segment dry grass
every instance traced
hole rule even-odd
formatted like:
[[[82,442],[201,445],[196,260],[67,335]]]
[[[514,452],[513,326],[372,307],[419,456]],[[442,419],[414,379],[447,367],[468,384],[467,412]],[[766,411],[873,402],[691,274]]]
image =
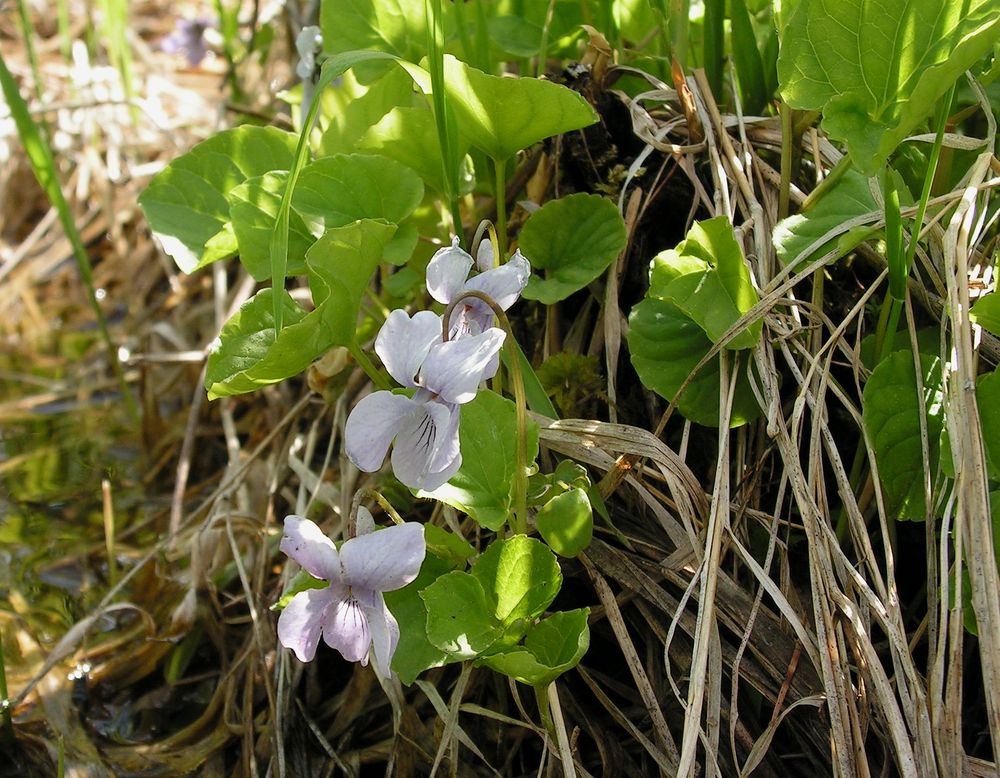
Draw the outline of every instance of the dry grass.
[[[144,498],[120,519],[112,545],[122,571],[113,583],[99,531],[75,554],[99,578],[97,602],[64,635],[40,634],[29,602],[12,586],[0,616],[14,705],[19,761],[46,773],[63,753],[68,774],[250,775],[479,774],[676,775],[995,775],[988,745],[1000,719],[1000,603],[973,382],[983,363],[996,364],[995,340],[975,345],[967,315],[970,269],[981,266],[986,202],[999,183],[996,160],[986,153],[942,206],[913,286],[910,316],[944,326],[952,455],[959,480],[942,516],[918,534],[887,519],[878,491],[851,483],[852,458],[874,459],[861,431],[859,390],[868,376],[858,354],[869,302],[885,293],[878,252],[865,245],[851,263],[825,268],[826,256],[799,270],[778,265],[770,238],[781,201],[779,122],[720,114],[701,77],[688,79],[681,92],[650,77],[651,92],[623,103],[646,150],[618,183],[630,245],[582,305],[545,313],[538,358],[566,349],[603,358],[607,380],[597,418],[541,421],[544,456],[564,455],[586,464],[599,479],[613,522],[578,561],[564,563],[566,603],[591,605],[591,653],[549,692],[562,721],[560,743],[547,743],[525,690],[472,666],[431,669],[409,689],[327,655],[304,667],[277,646],[270,606],[286,581],[276,543],[281,516],[321,506],[331,535],[341,532],[354,491],[378,482],[349,468],[339,449],[343,421],[366,379],[342,364],[244,398],[205,403],[199,373],[206,344],[254,287],[236,265],[180,277],[148,238],[135,202],[150,174],[227,119],[219,109],[219,73],[162,73],[167,61],[142,42],[167,31],[140,28],[141,122],[133,125],[114,71],[85,64],[69,71],[49,38],[42,46],[50,122],[73,200],[143,411],[142,427],[125,439],[141,459],[135,482],[110,484],[109,508],[120,490],[139,489]],[[625,356],[626,314],[652,252],[680,239],[661,219],[667,209],[681,221],[723,214],[734,220],[762,300],[744,319],[763,319],[764,337],[751,356],[763,420],[737,430],[697,428],[640,388]],[[115,384],[96,342],[71,359],[55,345],[87,324],[83,293],[67,260],[69,252],[8,128],[0,140],[0,193],[3,197],[0,316],[7,364],[26,366],[6,375],[0,424],[30,421],[51,404],[66,401],[79,411],[106,401]],[[960,603],[950,596],[965,550],[981,640],[964,633]],[[469,522],[449,511],[394,494],[410,518],[445,523],[483,541]],[[818,177],[838,161],[838,151],[809,129],[800,151]],[[900,567],[927,565],[926,592],[899,592]],[[918,562],[895,557],[898,531],[923,550]],[[540,165],[527,186],[549,191],[551,166]],[[136,19],[154,19],[158,5],[133,9]],[[723,351],[723,376],[736,369],[734,355]],[[724,380],[720,407],[729,408],[731,389]],[[972,736],[987,717],[985,746]],[[804,195],[793,186],[787,196],[799,206]]]

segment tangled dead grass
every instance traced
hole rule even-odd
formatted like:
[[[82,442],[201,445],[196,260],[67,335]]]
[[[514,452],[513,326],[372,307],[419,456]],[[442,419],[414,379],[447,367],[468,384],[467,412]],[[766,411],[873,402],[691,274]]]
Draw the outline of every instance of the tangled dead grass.
[[[200,372],[206,346],[254,286],[234,265],[182,278],[149,240],[135,202],[150,174],[219,124],[218,73],[159,78],[160,55],[144,54],[139,123],[134,123],[114,70],[59,59],[50,43],[44,72],[49,103],[38,111],[50,124],[73,201],[142,411],[142,425],[128,440],[140,462],[131,483],[110,482],[98,502],[114,521],[117,493],[137,489],[143,497],[76,553],[80,566],[93,569],[100,596],[63,635],[39,634],[28,601],[11,586],[0,620],[14,702],[16,769],[49,770],[62,759],[68,775],[360,775],[376,768],[391,774],[518,775],[562,770],[565,775],[994,775],[990,744],[1000,692],[996,581],[983,479],[962,478],[942,521],[896,530],[872,489],[855,489],[849,474],[855,451],[873,461],[861,432],[859,391],[866,374],[859,355],[868,304],[885,278],[878,252],[863,244],[851,264],[779,267],[771,240],[773,224],[805,194],[781,187],[779,120],[721,114],[700,75],[669,86],[646,74],[597,66],[589,89],[624,110],[640,152],[600,170],[592,155],[550,148],[525,177],[536,192],[558,185],[560,169],[586,158],[592,180],[615,188],[629,231],[629,247],[580,304],[547,311],[536,358],[569,351],[601,358],[606,372],[597,418],[539,419],[545,456],[570,456],[597,476],[612,520],[580,559],[564,563],[566,604],[591,606],[591,652],[549,692],[565,740],[549,744],[522,689],[470,666],[433,669],[408,689],[326,654],[304,667],[277,646],[270,606],[287,578],[276,550],[281,515],[323,505],[332,536],[342,530],[353,493],[377,481],[350,469],[338,446],[344,419],[366,379],[345,362],[321,361],[308,377],[241,398],[205,403]],[[762,298],[744,320],[763,319],[764,337],[751,356],[763,420],[736,430],[698,428],[641,389],[625,357],[626,310],[643,292],[637,281],[655,250],[677,243],[692,217],[730,216]],[[12,425],[53,407],[84,412],[115,399],[110,370],[96,341],[72,359],[52,345],[87,327],[83,291],[68,262],[70,252],[8,126],[4,128],[0,188],[4,201],[0,304],[5,359],[27,372],[43,356],[56,377],[37,386],[8,370],[0,420]],[[932,225],[912,290],[915,315],[946,324],[958,353],[949,381],[956,471],[982,474],[976,411],[966,390],[977,374],[967,312],[970,268],[984,267],[982,208],[999,181],[996,159],[985,153],[950,199],[958,205],[946,223]],[[973,590],[986,616],[978,643],[967,635],[949,590],[963,547],[981,572]],[[392,495],[412,519],[446,523],[478,542],[476,530],[450,510]],[[819,179],[840,154],[811,129],[802,134],[800,152]],[[616,77],[644,78],[650,87],[635,99],[609,90]],[[894,558],[895,531],[919,554],[916,560]],[[924,589],[900,574],[900,565],[927,569]],[[979,343],[978,359],[996,364],[996,342]],[[735,373],[735,357],[723,351],[722,376]],[[606,116],[607,141],[624,145]],[[683,213],[679,233],[663,212]],[[732,389],[723,380],[721,408],[728,408]]]

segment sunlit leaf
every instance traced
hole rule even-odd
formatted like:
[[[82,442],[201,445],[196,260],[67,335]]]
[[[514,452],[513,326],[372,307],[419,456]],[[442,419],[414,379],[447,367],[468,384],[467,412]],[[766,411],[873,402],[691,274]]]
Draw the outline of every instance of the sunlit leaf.
[[[871,191],[868,179],[854,170],[848,170],[839,181],[821,197],[809,211],[790,216],[779,222],[773,230],[773,241],[778,258],[785,264],[794,263],[799,266],[836,248],[838,257],[845,255],[876,230],[868,224],[851,227],[844,226],[852,219],[880,210]],[[832,232],[831,237],[824,242],[818,243],[822,238]]]
[[[536,524],[542,537],[557,554],[566,557],[575,557],[590,544],[593,532],[593,515],[586,489],[577,487],[554,497],[541,508],[536,517]]]
[[[523,227],[519,241],[520,250],[533,266],[533,274],[522,296],[550,304],[566,298],[600,276],[624,248],[627,238],[624,222],[613,202],[598,195],[580,193],[548,202],[531,216]]]
[[[561,587],[562,575],[558,562],[550,549],[539,540],[522,535],[516,535],[510,538],[493,542],[474,564],[471,574],[480,582],[489,602],[493,604],[492,613],[499,622],[509,625],[517,621],[529,622],[540,616],[551,603]]]
[[[215,135],[174,160],[154,177],[139,200],[154,236],[182,271],[189,273],[232,253],[233,244],[227,241],[221,250],[209,244],[230,219],[230,206],[225,194],[248,179],[275,170],[286,170],[291,167],[297,136],[273,128],[242,126]]]
[[[824,111],[823,127],[830,136],[846,142],[853,161],[862,172],[874,174],[900,142],[929,115],[952,84],[993,46],[1000,32],[1000,4],[995,0],[967,0],[963,3],[932,0],[887,3],[877,0],[801,0],[784,31],[778,64],[781,93],[790,106]]]
[[[367,87],[358,84],[356,77],[350,71],[343,76],[343,84],[323,91],[323,114],[320,118],[320,124],[324,128],[316,152],[317,157],[353,152],[359,149],[359,140],[392,109],[410,104],[413,97],[413,81],[404,70],[398,67],[391,67],[382,77]]]
[[[404,588],[383,594],[387,606],[400,626],[400,637],[392,661],[392,667],[404,684],[412,684],[418,675],[426,669],[443,665],[452,660],[427,638],[427,610],[420,592],[452,569],[452,565],[429,552],[425,557],[418,577]],[[426,524],[425,535],[434,525]]]
[[[653,259],[651,274],[654,282],[665,277],[662,265],[671,267],[669,283],[651,283],[650,294],[673,303],[704,330],[712,342],[718,342],[729,328],[759,301],[759,296],[754,288],[740,247],[736,240],[731,223],[724,216],[693,224],[686,238],[674,249],[663,252]],[[726,345],[729,350],[750,349],[759,340],[762,330],[762,322],[758,319],[733,336]]]
[[[439,578],[419,593],[427,609],[426,634],[430,643],[451,657],[461,659],[472,658],[489,649],[503,633],[502,625],[495,615],[495,603],[491,602],[480,580],[466,572],[451,572]]]
[[[286,171],[269,173],[249,179],[231,190],[227,195],[230,206],[230,224],[237,241],[240,262],[257,281],[264,281],[270,277],[270,242],[283,191],[287,183],[288,175]],[[316,239],[299,214],[291,212],[289,223],[289,259],[287,273],[294,276],[305,271],[304,257],[306,252]]]
[[[493,159],[502,161],[546,138],[590,125],[597,121],[597,114],[579,94],[559,84],[532,78],[506,78],[486,74],[446,54],[445,59],[445,77],[450,100],[455,112],[460,132],[476,147]],[[403,63],[426,94],[431,91],[429,73]]]

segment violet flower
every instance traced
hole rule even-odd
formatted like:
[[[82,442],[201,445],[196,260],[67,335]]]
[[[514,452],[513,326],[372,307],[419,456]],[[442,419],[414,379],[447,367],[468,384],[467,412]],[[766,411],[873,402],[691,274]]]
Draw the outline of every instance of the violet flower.
[[[451,246],[437,251],[431,259],[426,270],[426,287],[432,298],[447,305],[467,291],[479,291],[492,298],[501,309],[505,311],[514,304],[527,284],[530,276],[530,265],[518,249],[507,263],[492,268],[492,244],[484,241],[480,246],[478,261],[474,261],[471,255],[459,247],[457,236]],[[454,338],[486,331],[492,324],[494,313],[487,304],[475,298],[466,298],[452,313],[448,337]],[[468,279],[474,263],[481,272]]]
[[[213,25],[213,20],[203,17],[192,19],[181,18],[176,21],[174,30],[160,42],[160,49],[169,54],[184,54],[190,67],[194,68],[198,66],[207,54],[207,47],[204,35],[205,31]]]
[[[277,630],[279,642],[294,652],[301,662],[314,659],[320,637],[346,659],[367,665],[370,655],[377,671],[385,678],[391,675],[390,665],[399,639],[398,623],[386,606],[382,593],[402,588],[417,577],[426,552],[423,524],[409,522],[373,532],[374,522],[370,512],[362,506],[358,508],[357,536],[344,542],[339,550],[314,522],[296,515],[286,516],[280,549],[313,576],[331,582],[327,588],[305,590],[296,594],[279,616]]]
[[[361,471],[374,472],[380,468],[390,445],[394,441],[391,461],[395,476],[407,487],[432,491],[447,482],[461,466],[458,430],[460,412],[458,406],[474,399],[480,382],[495,375],[498,353],[506,336],[503,331],[492,327],[469,337],[442,342],[440,317],[429,311],[418,312],[411,318],[400,308],[390,314],[376,338],[375,349],[390,375],[401,385],[417,390],[412,397],[383,390],[364,397],[352,411],[345,425],[345,449],[349,458]]]

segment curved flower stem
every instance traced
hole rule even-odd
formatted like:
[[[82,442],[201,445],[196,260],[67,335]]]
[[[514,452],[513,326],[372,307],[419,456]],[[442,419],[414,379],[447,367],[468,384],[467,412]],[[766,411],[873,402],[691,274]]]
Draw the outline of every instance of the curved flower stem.
[[[361,349],[356,342],[351,342],[347,348],[360,366],[376,386],[379,390],[389,390],[393,387],[386,376],[376,368],[374,364],[366,354]]]
[[[497,224],[496,229],[499,241],[498,257],[505,255],[507,244],[506,185],[506,168],[507,160],[492,159],[495,172],[495,195],[497,215]]]
[[[471,256],[478,258],[478,248],[487,230],[494,250],[494,267],[498,265],[502,259],[499,249],[499,242],[496,227],[487,219],[483,219],[478,226],[475,234],[470,246],[470,252]]]
[[[442,340],[447,342],[450,326],[450,321],[453,311],[464,299],[472,297],[479,299],[489,306],[497,317],[500,327],[506,334],[505,346],[508,350],[511,379],[516,409],[517,441],[515,454],[514,504],[511,526],[514,534],[527,534],[527,468],[526,455],[527,421],[526,399],[517,347],[509,320],[504,312],[492,298],[482,292],[471,290],[463,293],[454,299],[447,308],[442,319]]]
[[[359,489],[353,497],[350,509],[350,515],[348,520],[346,536],[348,539],[356,536],[356,518],[358,509],[363,499],[368,498],[375,500],[395,524],[400,525],[405,523],[392,504],[376,489]]]

